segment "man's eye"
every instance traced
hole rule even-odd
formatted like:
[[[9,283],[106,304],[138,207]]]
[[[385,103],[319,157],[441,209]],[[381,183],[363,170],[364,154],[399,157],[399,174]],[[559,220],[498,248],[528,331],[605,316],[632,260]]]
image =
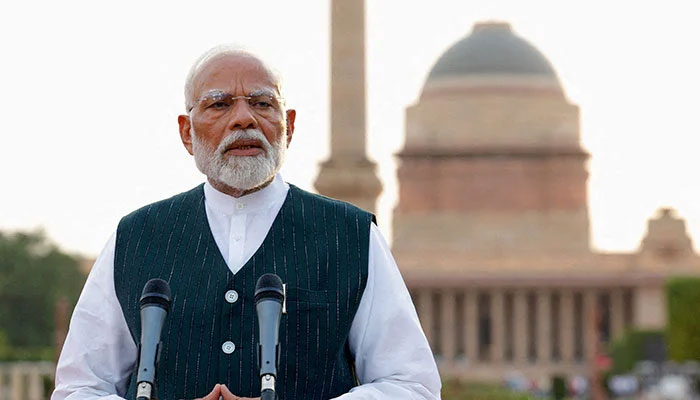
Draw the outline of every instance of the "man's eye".
[[[228,107],[228,103],[222,101],[218,101],[211,104],[208,108],[218,109],[222,109]]]
[[[253,103],[253,106],[257,108],[268,108],[272,107],[272,104],[268,103],[270,102],[262,101],[257,101]]]

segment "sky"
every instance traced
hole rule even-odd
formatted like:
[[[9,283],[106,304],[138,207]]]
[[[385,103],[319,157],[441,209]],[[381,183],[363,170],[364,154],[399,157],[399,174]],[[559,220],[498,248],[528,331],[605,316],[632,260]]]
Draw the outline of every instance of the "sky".
[[[256,51],[283,74],[287,104],[297,110],[296,130],[282,174],[286,180],[311,190],[320,164],[329,154],[329,1],[118,1],[24,1],[0,5],[0,42],[4,59],[0,66],[0,136],[0,231],[43,229],[54,242],[68,251],[94,256],[100,251],[122,216],[139,207],[193,187],[204,180],[179,140],[176,117],[184,111],[182,87],[191,62],[212,46],[228,42]],[[696,2],[671,0],[663,2],[605,1],[432,0],[428,1],[366,0],[367,141],[369,157],[376,161],[385,187],[378,210],[381,231],[391,236],[391,212],[397,200],[394,154],[403,147],[405,108],[417,101],[426,77],[437,58],[454,43],[469,34],[475,21],[508,21],[516,33],[537,47],[552,62],[569,100],[580,107],[582,145],[592,156],[589,163],[589,206],[593,249],[606,252],[633,252],[644,235],[647,221],[661,207],[674,207],[687,222],[689,233],[700,241],[699,119],[700,55],[697,49],[700,32]]]

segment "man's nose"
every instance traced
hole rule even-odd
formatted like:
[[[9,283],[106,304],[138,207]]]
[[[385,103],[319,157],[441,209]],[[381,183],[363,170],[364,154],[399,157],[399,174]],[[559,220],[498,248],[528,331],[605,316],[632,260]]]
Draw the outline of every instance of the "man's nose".
[[[252,110],[248,104],[244,99],[239,99],[234,103],[228,127],[231,131],[239,129],[256,129],[258,126],[257,120]]]

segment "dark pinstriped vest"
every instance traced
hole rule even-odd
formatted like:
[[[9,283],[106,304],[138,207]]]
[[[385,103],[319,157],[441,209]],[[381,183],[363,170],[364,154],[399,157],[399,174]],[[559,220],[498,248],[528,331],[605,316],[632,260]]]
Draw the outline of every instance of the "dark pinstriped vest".
[[[159,277],[169,282],[172,292],[172,305],[163,330],[163,344],[158,373],[157,387],[160,400],[193,399],[208,394],[216,383],[224,383],[238,396],[257,397],[260,393],[256,349],[258,330],[253,300],[254,288],[258,277],[265,273],[277,273],[287,285],[287,315],[283,315],[280,331],[281,356],[277,389],[279,399],[328,399],[341,395],[357,384],[347,342],[350,327],[366,284],[370,225],[374,216],[349,204],[309,193],[291,185],[284,203],[262,245],[236,275],[232,274],[220,253],[210,230],[205,212],[203,184],[191,190],[135,211],[122,219],[117,232],[114,276],[116,293],[135,343],[140,339],[139,295],[148,279]],[[225,293],[234,289],[240,296],[233,304],[225,301]],[[135,373],[127,390],[127,399],[135,399]],[[235,343],[235,349],[230,355],[222,352],[222,344],[228,341]]]

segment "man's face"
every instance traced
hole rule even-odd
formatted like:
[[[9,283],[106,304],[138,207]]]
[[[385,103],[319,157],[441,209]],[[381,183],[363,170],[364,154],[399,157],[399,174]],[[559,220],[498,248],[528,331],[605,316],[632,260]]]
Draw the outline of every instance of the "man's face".
[[[238,190],[249,190],[264,183],[257,180],[269,180],[279,169],[284,152],[292,138],[295,114],[294,110],[284,111],[277,81],[259,60],[249,56],[235,55],[225,55],[208,62],[194,79],[190,115],[181,115],[178,119],[182,141],[189,153],[194,155],[197,165],[213,184],[219,183]],[[269,171],[271,163],[273,170]]]

